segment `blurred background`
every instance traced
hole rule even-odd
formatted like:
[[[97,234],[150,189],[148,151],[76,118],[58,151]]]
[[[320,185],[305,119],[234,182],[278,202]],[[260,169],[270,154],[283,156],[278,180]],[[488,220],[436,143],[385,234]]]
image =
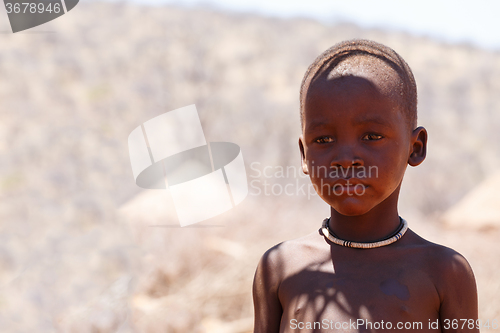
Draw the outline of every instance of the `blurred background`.
[[[5,332],[251,332],[253,328],[251,285],[258,258],[272,245],[316,231],[330,210],[317,196],[298,190],[308,179],[290,170],[299,170],[299,87],[305,70],[317,55],[342,39],[370,38],[394,48],[409,64],[417,80],[419,95],[419,123],[429,131],[428,157],[420,167],[408,169],[401,192],[400,213],[417,233],[428,239],[458,250],[469,260],[477,278],[481,319],[500,322],[500,195],[500,145],[500,40],[497,2],[421,1],[417,2],[371,1],[344,2],[336,1],[233,1],[204,2],[178,1],[83,2],[58,20],[12,35],[4,6],[0,11],[0,331]],[[181,229],[168,191],[143,190],[135,185],[128,155],[127,138],[131,131],[143,122],[165,112],[191,104],[197,106],[207,140],[233,142],[241,146],[250,185],[248,198],[231,211],[191,227]],[[295,192],[292,196],[278,191],[288,183]]]

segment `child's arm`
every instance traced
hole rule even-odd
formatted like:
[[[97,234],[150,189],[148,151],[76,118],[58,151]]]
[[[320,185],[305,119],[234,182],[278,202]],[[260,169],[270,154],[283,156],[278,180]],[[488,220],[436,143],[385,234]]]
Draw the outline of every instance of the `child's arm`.
[[[278,262],[277,248],[279,245],[267,251],[263,256],[260,261],[255,274],[253,286],[253,296],[255,316],[254,327],[254,333],[270,333],[279,332],[282,313],[282,308],[278,296],[278,290],[280,279],[280,273],[281,268]]]
[[[438,287],[441,302],[439,314],[441,331],[446,333],[457,332],[462,332],[475,333],[480,331],[477,326],[478,312],[478,307],[476,283],[471,267],[465,258],[453,250],[447,249],[441,258],[441,266],[439,270],[441,283]]]

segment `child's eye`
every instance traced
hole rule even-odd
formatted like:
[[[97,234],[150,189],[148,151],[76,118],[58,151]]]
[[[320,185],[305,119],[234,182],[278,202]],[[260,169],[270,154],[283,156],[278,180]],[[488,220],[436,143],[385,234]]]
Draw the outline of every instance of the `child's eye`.
[[[374,140],[379,140],[383,138],[383,136],[377,134],[371,133],[366,135],[363,138],[363,140],[373,141]]]
[[[326,136],[322,137],[321,137],[315,140],[316,143],[330,143],[334,141],[334,139],[330,137]]]

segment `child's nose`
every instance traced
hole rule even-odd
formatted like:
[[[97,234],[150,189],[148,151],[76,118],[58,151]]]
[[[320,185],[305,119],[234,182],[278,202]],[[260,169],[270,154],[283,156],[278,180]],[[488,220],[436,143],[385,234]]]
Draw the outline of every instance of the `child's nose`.
[[[333,158],[331,162],[331,167],[340,167],[344,168],[355,167],[363,166],[364,164],[363,160],[353,152],[353,150],[349,148],[345,148],[347,149],[343,149],[336,154]]]

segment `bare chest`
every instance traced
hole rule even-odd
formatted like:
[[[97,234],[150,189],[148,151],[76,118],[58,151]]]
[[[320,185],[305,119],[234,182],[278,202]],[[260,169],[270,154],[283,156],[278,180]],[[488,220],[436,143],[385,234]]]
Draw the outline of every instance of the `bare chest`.
[[[283,309],[282,332],[292,332],[302,324],[303,328],[300,332],[331,332],[336,330],[346,332],[361,332],[370,328],[365,325],[384,322],[395,326],[399,322],[421,322],[420,332],[428,326],[428,320],[438,318],[439,299],[433,283],[423,267],[418,263],[405,261],[404,258],[391,258],[391,260],[372,260],[368,258],[334,258],[330,260],[305,266],[285,278],[280,285],[279,296]],[[307,323],[312,329],[307,329]]]

